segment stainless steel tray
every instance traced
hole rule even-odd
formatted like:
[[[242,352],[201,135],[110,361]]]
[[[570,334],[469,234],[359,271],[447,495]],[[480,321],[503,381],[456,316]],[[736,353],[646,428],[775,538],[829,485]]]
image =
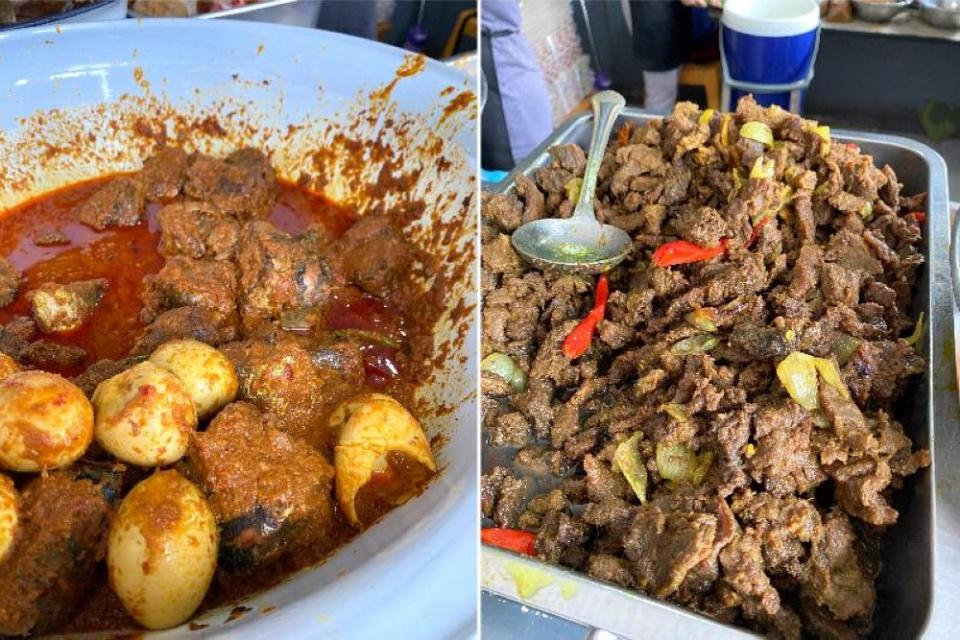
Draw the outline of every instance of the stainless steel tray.
[[[886,534],[883,556],[884,568],[877,582],[877,601],[872,638],[916,638],[924,634],[933,607],[936,546],[936,501],[935,474],[943,472],[960,481],[960,471],[954,471],[958,459],[945,459],[934,450],[935,431],[951,452],[958,449],[957,422],[960,415],[953,350],[953,303],[950,265],[947,172],[943,159],[927,146],[905,138],[840,130],[832,131],[833,140],[856,143],[880,165],[890,164],[896,171],[906,193],[928,192],[926,229],[923,248],[927,261],[920,273],[911,316],[924,311],[929,322],[922,348],[929,368],[899,403],[898,416],[917,447],[929,447],[935,459],[931,467],[909,480],[893,502],[901,518]],[[593,628],[628,638],[681,638],[685,640],[756,637],[742,628],[722,624],[682,608],[596,580],[570,570],[491,547],[483,547],[481,562],[481,587],[487,591]],[[528,174],[549,162],[548,147],[573,142],[588,147],[593,117],[587,113],[570,119],[491,191],[510,192],[516,172]],[[634,108],[627,108],[620,118],[641,124],[655,117]],[[959,586],[956,575],[938,576],[938,586]],[[492,450],[483,449],[483,470],[489,471]],[[948,554],[956,556],[958,540],[951,535]]]

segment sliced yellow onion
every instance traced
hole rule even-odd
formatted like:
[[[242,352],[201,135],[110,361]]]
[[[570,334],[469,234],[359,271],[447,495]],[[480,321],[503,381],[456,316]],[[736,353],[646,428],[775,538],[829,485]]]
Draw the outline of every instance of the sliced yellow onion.
[[[680,482],[692,476],[696,463],[696,454],[689,448],[682,444],[672,445],[666,445],[658,444],[656,448],[656,459],[658,471],[663,479]]]
[[[762,155],[755,160],[749,175],[749,179],[773,179],[775,176],[776,164],[773,159],[765,159]]]
[[[698,455],[691,449],[684,444],[668,445],[658,444],[656,450],[656,458],[658,470],[663,479],[675,482],[684,482],[696,485],[702,484],[715,456],[711,451],[705,451]]]
[[[922,337],[924,329],[924,322],[925,314],[921,310],[913,331],[911,335],[904,340],[909,344],[915,346],[918,344]]]
[[[504,380],[514,391],[519,392],[526,390],[527,384],[527,375],[523,371],[511,357],[503,353],[495,352],[483,359],[481,363],[481,371],[492,374]]]
[[[638,449],[638,444],[643,434],[638,431],[629,438],[618,445],[614,453],[613,467],[621,472],[642,504],[646,504],[647,500],[646,494],[648,481],[647,471]]]
[[[697,334],[681,340],[671,346],[670,350],[672,354],[681,356],[706,353],[719,345],[719,341],[717,337],[707,334]]]
[[[853,354],[859,347],[862,341],[846,333],[840,333],[834,341],[832,347],[832,351],[838,363],[842,366],[851,358]]]
[[[716,310],[712,308],[700,308],[685,314],[684,319],[690,324],[699,330],[709,332],[716,332],[718,328],[715,321],[716,314]]]
[[[739,133],[741,137],[756,141],[768,146],[772,146],[773,142],[773,134],[769,126],[764,123],[757,121],[751,121],[746,123],[740,128]]]
[[[823,144],[821,146],[821,153],[824,157],[829,153],[831,142],[830,127],[824,125],[815,127],[813,131],[817,135],[823,140]]]
[[[815,357],[799,351],[795,351],[790,354],[777,365],[777,375],[784,387],[792,398],[805,409],[811,412],[819,408],[819,383],[818,374],[828,384],[835,388],[844,399],[849,399],[850,395],[843,381],[836,362],[832,359]]]
[[[724,114],[721,119],[720,132],[720,145],[723,149],[729,146],[729,127],[731,119],[730,114]]]
[[[810,412],[819,407],[817,369],[812,357],[802,352],[792,352],[777,365],[776,369],[777,375],[787,392],[799,405]]]
[[[682,423],[688,422],[690,418],[689,417],[684,406],[676,403],[665,403],[660,406],[660,410],[667,414],[676,421]]]
[[[714,453],[711,451],[704,451],[696,456],[696,463],[690,482],[696,486],[701,485],[710,469],[714,458]]]
[[[733,184],[733,188],[728,195],[728,202],[731,202],[735,196],[739,193],[743,186],[744,182],[743,176],[741,170],[738,168],[733,168],[731,172]]]
[[[831,386],[835,388],[844,399],[849,399],[850,395],[843,381],[838,367],[835,361],[831,359],[810,356],[813,360],[816,368],[821,378]]]

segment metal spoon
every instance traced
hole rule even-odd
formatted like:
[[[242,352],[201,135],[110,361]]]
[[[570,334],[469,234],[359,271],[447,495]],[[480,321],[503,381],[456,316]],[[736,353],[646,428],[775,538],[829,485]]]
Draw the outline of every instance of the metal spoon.
[[[572,216],[568,219],[546,218],[524,224],[514,232],[511,239],[514,247],[524,258],[539,269],[586,273],[600,273],[608,270],[623,260],[631,248],[632,240],[626,232],[611,225],[602,225],[597,221],[593,205],[597,176],[614,122],[625,105],[624,97],[615,91],[602,91],[592,97],[594,122],[590,146],[578,202]]]

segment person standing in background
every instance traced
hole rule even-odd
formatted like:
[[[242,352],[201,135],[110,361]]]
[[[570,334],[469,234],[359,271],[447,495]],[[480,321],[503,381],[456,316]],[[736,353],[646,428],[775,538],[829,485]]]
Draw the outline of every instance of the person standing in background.
[[[659,114],[669,113],[676,104],[680,67],[686,60],[693,46],[694,37],[692,8],[720,7],[722,0],[696,0],[664,1],[630,0],[629,6],[631,17],[634,55],[637,63],[643,70],[645,93],[645,110]]]
[[[321,4],[317,27],[323,29],[334,31],[373,40],[377,40],[377,0],[324,0]]]
[[[537,59],[521,31],[522,16],[518,0],[483,0],[481,29],[482,49],[482,69],[488,83],[488,95],[482,118],[481,158],[484,169],[508,170],[538,146],[552,132],[552,111],[548,88]]]

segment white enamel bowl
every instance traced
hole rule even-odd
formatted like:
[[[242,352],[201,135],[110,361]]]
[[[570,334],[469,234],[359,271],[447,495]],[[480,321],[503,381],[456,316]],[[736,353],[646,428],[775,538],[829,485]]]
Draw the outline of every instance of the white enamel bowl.
[[[430,404],[449,408],[423,417],[429,435],[443,435],[437,461],[443,472],[422,496],[395,510],[324,563],[242,603],[251,611],[228,623],[229,608],[207,612],[193,622],[210,626],[189,632],[184,628],[146,635],[152,638],[192,637],[305,638],[463,637],[474,633],[476,610],[476,424],[476,321],[462,311],[476,304],[475,233],[475,103],[470,102],[472,83],[462,74],[439,63],[411,58],[399,49],[321,31],[257,23],[159,20],[129,20],[10,32],[0,38],[0,209],[47,190],[110,171],[135,169],[150,150],[149,140],[136,133],[138,117],[152,127],[165,117],[169,134],[177,121],[173,113],[217,114],[224,131],[198,130],[194,146],[216,154],[245,141],[272,149],[281,172],[291,177],[311,169],[311,152],[322,145],[337,150],[336,132],[368,142],[383,133],[385,143],[401,147],[394,159],[421,168],[414,189],[427,206],[413,226],[426,239],[438,221],[456,222],[447,240],[423,240],[443,255],[448,265],[460,264],[448,309],[459,319],[438,329],[437,342],[455,340],[445,366],[421,394]],[[369,210],[381,203],[336,166],[340,153],[327,154],[326,194]],[[363,177],[377,174],[374,166]]]

